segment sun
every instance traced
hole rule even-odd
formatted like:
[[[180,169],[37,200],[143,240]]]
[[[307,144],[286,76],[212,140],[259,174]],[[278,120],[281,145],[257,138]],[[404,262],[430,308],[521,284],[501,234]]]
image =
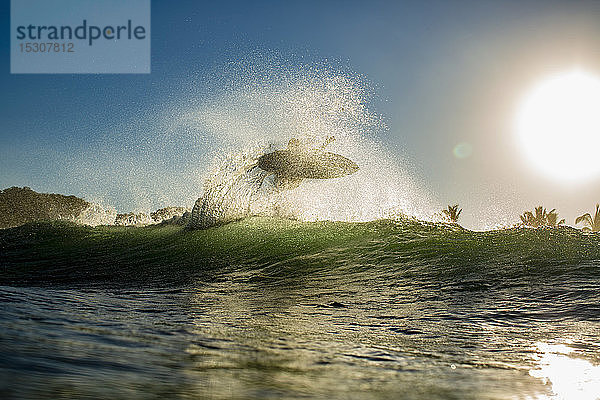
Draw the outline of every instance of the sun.
[[[523,152],[537,169],[550,177],[560,181],[573,182],[587,181],[600,175],[600,78],[584,71],[578,69],[548,77],[532,89],[524,98],[517,113],[516,124],[517,139]]]

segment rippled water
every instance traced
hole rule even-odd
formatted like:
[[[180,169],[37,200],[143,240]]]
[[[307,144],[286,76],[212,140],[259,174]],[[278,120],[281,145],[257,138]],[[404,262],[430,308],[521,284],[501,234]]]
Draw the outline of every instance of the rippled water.
[[[256,221],[237,223],[206,232],[182,232],[164,228],[123,229],[79,228],[61,224],[49,234],[45,225],[20,228],[0,235],[1,263],[5,271],[0,292],[0,361],[1,393],[5,398],[38,397],[58,398],[89,397],[128,398],[176,397],[189,398],[342,398],[471,399],[600,399],[600,290],[598,237],[568,231],[515,231],[478,233],[416,224],[329,224],[312,231],[313,224]],[[145,245],[129,246],[130,256],[144,261],[134,266],[117,248],[121,242],[143,236]],[[191,246],[195,245],[197,271],[175,256]],[[138,271],[114,281],[105,275],[109,263],[114,268]],[[22,259],[23,254],[35,254],[36,261]],[[213,242],[203,242],[203,235],[213,235]],[[228,240],[239,239],[233,252]],[[282,238],[276,243],[267,238],[269,234]],[[76,250],[68,246],[76,236]],[[87,266],[81,264],[83,255],[89,259]],[[168,240],[177,237],[177,248]],[[211,261],[200,267],[202,257]],[[171,279],[179,274],[190,279]]]

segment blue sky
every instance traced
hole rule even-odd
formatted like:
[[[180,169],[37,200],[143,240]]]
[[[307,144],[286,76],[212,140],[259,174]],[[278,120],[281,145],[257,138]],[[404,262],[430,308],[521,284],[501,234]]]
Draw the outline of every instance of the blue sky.
[[[600,191],[587,187],[559,187],[530,170],[515,152],[509,126],[515,104],[525,89],[545,74],[581,64],[593,72],[600,72],[600,2],[523,1],[242,1],[236,2],[152,1],[152,74],[141,75],[11,75],[9,53],[10,2],[1,1],[0,16],[5,34],[0,37],[0,88],[0,187],[28,185],[39,191],[60,192],[88,197],[104,193],[105,200],[123,210],[133,207],[132,199],[109,187],[108,181],[97,178],[93,185],[83,179],[70,179],[64,163],[94,145],[100,151],[111,151],[110,145],[102,146],[97,143],[106,140],[107,128],[160,111],[167,102],[184,94],[192,76],[202,80],[220,66],[256,51],[274,52],[293,63],[329,62],[365,77],[376,88],[375,111],[384,117],[389,128],[377,139],[409,163],[412,173],[441,204],[462,203],[466,224],[475,228],[492,224],[490,214],[497,213],[499,223],[542,202],[571,218],[600,200]],[[462,141],[473,145],[473,156],[457,160],[451,150]],[[144,139],[142,131],[135,138]]]

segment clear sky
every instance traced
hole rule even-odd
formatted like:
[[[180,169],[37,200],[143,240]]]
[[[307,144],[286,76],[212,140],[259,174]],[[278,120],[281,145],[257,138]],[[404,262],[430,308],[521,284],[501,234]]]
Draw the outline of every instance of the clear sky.
[[[39,191],[73,194],[114,204],[119,210],[166,205],[171,197],[157,194],[164,189],[160,183],[126,191],[127,182],[142,182],[145,170],[150,177],[163,173],[169,183],[178,175],[177,149],[187,144],[174,142],[161,145],[159,155],[150,143],[158,139],[148,130],[154,116],[184,97],[189,101],[191,82],[201,82],[221,66],[259,51],[277,54],[293,63],[328,62],[366,78],[375,89],[374,111],[384,117],[388,129],[381,132],[378,140],[407,162],[410,172],[440,205],[461,203],[465,226],[480,228],[517,221],[519,213],[540,204],[557,209],[569,222],[600,200],[600,179],[582,184],[558,183],[531,167],[516,146],[512,126],[517,106],[527,90],[547,75],[578,66],[600,75],[600,1],[457,1],[240,1],[236,2],[152,1],[152,73],[148,75],[11,75],[9,53],[10,3],[1,1],[0,16],[4,32],[0,39],[0,187],[28,185]],[[473,147],[471,156],[460,159],[452,151],[461,142]],[[145,204],[135,201],[140,191],[158,200]],[[171,189],[175,192],[186,183],[179,182]],[[133,173],[122,174],[129,164]],[[110,153],[121,154],[118,162]]]

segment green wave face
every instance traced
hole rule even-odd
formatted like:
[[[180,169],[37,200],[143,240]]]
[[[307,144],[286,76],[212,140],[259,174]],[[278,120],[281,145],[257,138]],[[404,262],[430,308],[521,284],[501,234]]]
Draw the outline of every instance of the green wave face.
[[[581,233],[570,228],[554,229],[513,229],[485,232],[473,232],[449,225],[424,223],[411,220],[394,221],[384,220],[365,223],[323,222],[303,222],[270,218],[249,218],[222,226],[201,231],[190,231],[174,226],[155,226],[136,228],[107,226],[94,228],[63,222],[36,223],[0,231],[0,264],[4,270],[1,280],[3,284],[112,282],[125,285],[182,283],[211,278],[220,272],[234,270],[251,272],[258,279],[284,279],[315,274],[329,274],[343,279],[351,274],[364,279],[386,276],[390,279],[399,279],[410,273],[436,277],[442,281],[459,277],[498,280],[517,277],[541,275],[555,280],[566,274],[597,274],[600,257],[600,236]]]

